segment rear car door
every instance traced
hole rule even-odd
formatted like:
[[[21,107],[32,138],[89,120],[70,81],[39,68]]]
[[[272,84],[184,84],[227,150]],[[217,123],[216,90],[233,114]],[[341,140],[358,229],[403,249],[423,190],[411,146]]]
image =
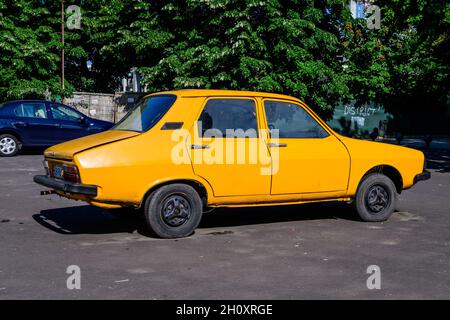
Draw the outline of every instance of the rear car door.
[[[194,172],[208,181],[212,187],[215,195],[219,197],[224,196],[264,195],[270,194],[270,158],[266,144],[260,142],[261,136],[258,127],[257,101],[253,98],[241,97],[237,98],[227,97],[211,97],[205,101],[201,112],[191,131],[190,135],[193,139],[187,147],[190,151]],[[260,159],[267,159],[269,163],[265,163]],[[257,148],[262,146],[262,150]]]
[[[54,144],[57,140],[55,133],[58,126],[50,117],[45,102],[30,102],[18,102],[14,109],[14,115],[17,117],[13,124],[18,130],[30,146],[31,145],[40,145],[45,146]]]
[[[344,144],[328,131],[301,105],[293,102],[271,99],[266,99],[263,101],[267,125],[270,131],[269,147],[271,151],[273,163],[277,166],[272,177],[271,194],[304,194],[303,198],[317,198],[326,197],[326,193],[344,194],[347,188],[350,168],[350,156]]]
[[[50,103],[50,111],[53,121],[58,124],[57,132],[59,141],[60,142],[71,140],[87,135],[88,130],[88,126],[86,121],[86,117],[77,111],[67,106],[61,104],[55,103]]]

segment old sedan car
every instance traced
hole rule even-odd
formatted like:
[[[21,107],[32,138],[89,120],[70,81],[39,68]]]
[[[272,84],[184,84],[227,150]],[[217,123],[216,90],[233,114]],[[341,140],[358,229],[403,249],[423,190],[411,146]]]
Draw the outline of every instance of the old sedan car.
[[[22,100],[18,101],[11,101],[0,104],[0,156],[13,156],[17,154],[22,146],[31,146],[46,147],[91,134],[100,132],[111,128],[114,124],[109,122],[90,118],[70,107],[59,103],[40,100]]]
[[[397,195],[417,182],[429,178],[430,174],[424,168],[424,154],[419,151],[394,145],[351,139],[337,134],[303,102],[290,96],[269,93],[219,90],[181,90],[148,95],[111,130],[54,146],[45,151],[45,164],[48,174],[35,176],[34,181],[67,198],[85,201],[93,205],[111,209],[118,208],[142,208],[149,226],[157,236],[165,238],[189,236],[199,224],[202,214],[207,208],[295,204],[324,201],[339,201],[352,202],[363,221],[382,221],[388,219],[395,209]]]

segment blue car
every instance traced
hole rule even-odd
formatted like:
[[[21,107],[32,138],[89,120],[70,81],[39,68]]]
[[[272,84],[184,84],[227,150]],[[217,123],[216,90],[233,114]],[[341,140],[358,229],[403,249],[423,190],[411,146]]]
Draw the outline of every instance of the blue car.
[[[16,155],[22,146],[35,146],[44,147],[54,145],[66,141],[110,129],[114,123],[90,118],[70,107],[59,103],[39,100],[21,100],[6,102],[0,105],[0,156],[8,157]]]

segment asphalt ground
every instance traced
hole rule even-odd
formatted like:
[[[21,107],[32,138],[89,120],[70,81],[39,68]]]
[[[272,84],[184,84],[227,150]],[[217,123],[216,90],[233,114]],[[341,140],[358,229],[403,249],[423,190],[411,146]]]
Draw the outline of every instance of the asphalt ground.
[[[124,221],[111,216],[107,211],[53,195],[40,196],[38,192],[44,188],[32,182],[33,175],[43,174],[42,155],[33,153],[10,158],[0,158],[0,299],[450,299],[450,156],[447,152],[430,151],[432,178],[402,193],[399,198],[398,208],[389,221],[382,223],[359,222],[347,205],[336,203],[237,209],[218,209],[205,215],[199,228],[191,237],[174,240],[163,240],[150,237],[142,220],[134,219]],[[380,289],[367,289],[367,268],[372,265],[379,266]],[[70,275],[66,272],[69,265],[79,266],[81,289],[68,289],[67,280]]]

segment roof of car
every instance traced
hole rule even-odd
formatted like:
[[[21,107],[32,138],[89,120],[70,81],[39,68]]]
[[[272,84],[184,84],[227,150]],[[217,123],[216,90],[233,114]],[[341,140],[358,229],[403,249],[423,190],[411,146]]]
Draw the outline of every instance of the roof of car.
[[[61,104],[65,105],[63,103],[59,102],[51,101],[47,100],[33,99],[23,99],[21,100],[13,100],[2,102],[1,105],[3,105],[8,106],[12,104],[21,102],[30,103],[45,103],[47,102]]]
[[[7,103],[22,102],[46,102],[46,100],[32,99],[23,99],[21,100],[14,100],[6,101],[3,103]]]
[[[222,96],[228,96],[251,97],[260,97],[281,99],[290,100],[301,102],[299,99],[291,96],[281,94],[264,92],[250,91],[227,90],[211,89],[180,89],[182,90],[177,90],[161,92],[151,94],[151,95],[162,94],[174,94],[178,96],[185,97],[199,97]]]

